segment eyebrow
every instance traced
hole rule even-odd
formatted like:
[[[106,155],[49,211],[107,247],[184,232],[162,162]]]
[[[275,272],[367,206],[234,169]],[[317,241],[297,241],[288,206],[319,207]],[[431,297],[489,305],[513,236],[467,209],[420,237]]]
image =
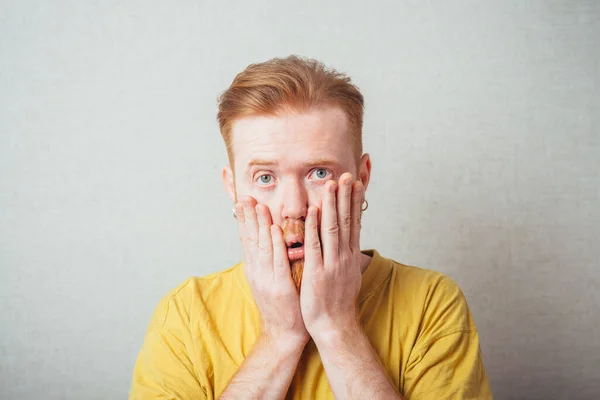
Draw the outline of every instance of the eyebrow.
[[[253,159],[255,160],[251,160],[248,164],[248,168],[255,166],[266,166],[277,165],[277,163],[276,161],[272,161],[260,159]]]
[[[320,159],[312,160],[306,163],[305,165],[310,167],[323,166],[335,166],[340,165],[335,161],[331,159],[326,158],[322,158]]]
[[[328,158],[321,158],[319,159],[311,160],[303,164],[308,167],[325,166],[335,166],[339,165],[338,162]],[[255,159],[250,161],[248,165],[248,169],[254,166],[274,166],[278,165],[278,161],[259,159]]]

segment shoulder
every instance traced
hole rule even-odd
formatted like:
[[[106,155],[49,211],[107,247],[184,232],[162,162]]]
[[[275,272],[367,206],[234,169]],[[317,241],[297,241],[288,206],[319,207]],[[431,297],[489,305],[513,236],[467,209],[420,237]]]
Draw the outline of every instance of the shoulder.
[[[392,260],[395,284],[400,284],[404,286],[414,286],[413,289],[417,289],[424,294],[434,294],[432,293],[442,294],[455,293],[460,292],[459,286],[448,276],[444,273],[415,266],[408,265]]]
[[[435,337],[458,332],[472,331],[476,330],[465,296],[459,285],[444,273],[418,267],[406,265],[393,261],[392,283],[397,294],[398,300],[405,304],[409,304],[415,318],[419,320],[419,336]]]
[[[190,277],[168,292],[160,299],[153,316],[150,327],[163,327],[167,325],[179,324],[185,322],[189,322],[193,314],[203,313],[206,309],[205,303],[218,302],[224,297],[239,292],[239,283],[236,275],[242,264],[237,264],[228,269],[207,275],[203,277]]]

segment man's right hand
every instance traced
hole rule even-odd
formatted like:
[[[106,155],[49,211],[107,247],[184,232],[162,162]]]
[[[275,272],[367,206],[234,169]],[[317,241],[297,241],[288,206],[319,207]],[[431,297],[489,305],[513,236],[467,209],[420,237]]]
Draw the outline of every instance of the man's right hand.
[[[238,222],[239,236],[244,251],[245,267],[245,274],[253,293],[256,304],[261,314],[263,333],[267,338],[276,342],[299,343],[303,347],[310,338],[303,321],[300,306],[300,298],[292,279],[286,246],[283,237],[283,233],[280,227],[273,224],[270,212],[267,206],[263,204],[258,204],[256,200],[250,196],[245,196],[235,206],[236,218]]]

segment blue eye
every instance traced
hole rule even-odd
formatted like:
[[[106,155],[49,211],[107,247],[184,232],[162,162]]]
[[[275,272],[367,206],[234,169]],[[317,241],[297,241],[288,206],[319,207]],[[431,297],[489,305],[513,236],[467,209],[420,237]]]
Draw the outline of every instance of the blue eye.
[[[324,179],[328,176],[329,172],[327,169],[320,168],[313,170],[313,175],[318,179]]]
[[[258,180],[260,184],[267,185],[272,182],[272,175],[266,174],[262,174],[264,175],[260,175]]]

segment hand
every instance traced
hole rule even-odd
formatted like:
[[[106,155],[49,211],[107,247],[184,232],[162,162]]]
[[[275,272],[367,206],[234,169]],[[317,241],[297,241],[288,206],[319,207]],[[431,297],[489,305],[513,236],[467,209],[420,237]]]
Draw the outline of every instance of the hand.
[[[361,285],[361,255],[360,248],[361,208],[364,192],[363,182],[353,180],[352,174],[346,173],[340,177],[339,188],[335,181],[330,181],[325,184],[322,198],[321,227],[321,241],[318,234],[318,208],[310,206],[305,227],[305,261],[301,294],[301,307],[303,319],[309,333],[316,341],[321,335],[359,328],[357,299]]]
[[[254,198],[248,196],[235,205],[236,217],[238,224],[240,240],[243,246],[245,263],[245,273],[253,293],[255,301],[262,317],[263,334],[275,340],[296,340],[303,345],[307,342],[309,337],[302,319],[299,295],[292,279],[291,275],[286,246],[283,239],[283,234],[280,227],[273,224],[268,207],[263,204],[258,204]]]

